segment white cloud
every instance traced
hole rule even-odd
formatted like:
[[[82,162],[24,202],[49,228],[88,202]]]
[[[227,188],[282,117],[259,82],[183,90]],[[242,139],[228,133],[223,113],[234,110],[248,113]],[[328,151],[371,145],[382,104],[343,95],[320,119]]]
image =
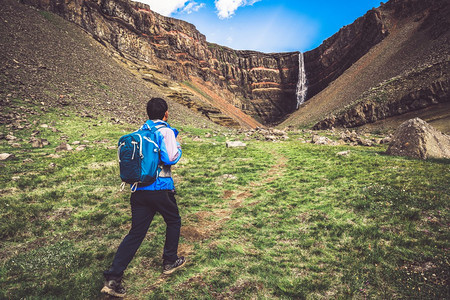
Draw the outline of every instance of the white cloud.
[[[186,13],[195,12],[206,5],[203,3],[198,3],[194,1],[190,0],[163,0],[165,1],[157,0],[141,0],[139,1],[150,5],[150,9],[156,12],[165,16],[169,16],[173,13],[179,11]]]
[[[201,3],[199,4],[193,1],[194,2],[190,2],[183,8],[182,12],[185,13],[189,14],[193,12],[197,12],[199,9],[204,7],[205,5],[205,3]]]
[[[224,19],[229,18],[233,15],[238,8],[244,6],[252,5],[257,2],[262,1],[260,0],[215,0],[215,5],[217,9],[217,13],[220,19]]]

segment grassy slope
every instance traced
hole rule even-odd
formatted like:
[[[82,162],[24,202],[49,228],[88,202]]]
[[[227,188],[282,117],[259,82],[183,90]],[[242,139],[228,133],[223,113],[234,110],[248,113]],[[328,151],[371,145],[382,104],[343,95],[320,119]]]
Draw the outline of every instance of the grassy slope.
[[[246,150],[225,148],[224,140],[240,138],[224,131],[195,143],[192,138],[210,130],[182,126],[184,157],[175,169],[179,205],[183,221],[180,253],[189,259],[187,267],[172,277],[161,277],[161,257],[165,227],[161,216],[155,219],[146,239],[128,269],[125,277],[131,299],[182,298],[248,298],[256,296],[263,298],[365,298],[448,298],[449,199],[450,173],[448,160],[423,161],[383,155],[384,148],[352,147],[348,157],[335,156],[337,152],[350,148],[302,144],[294,134],[289,141],[278,143],[250,141]],[[129,192],[118,192],[120,182],[114,144],[121,135],[131,130],[132,125],[116,125],[105,119],[81,118],[72,113],[65,117],[59,110],[50,109],[47,113],[30,117],[51,145],[35,149],[22,141],[22,148],[14,149],[3,140],[0,145],[0,152],[13,152],[17,158],[2,163],[0,213],[2,221],[0,228],[0,298],[16,299],[27,296],[42,298],[92,299],[98,297],[102,282],[101,273],[110,264],[117,246],[130,227]],[[60,158],[50,157],[62,134],[71,142],[80,140],[89,146],[87,150],[60,153]],[[18,137],[27,141],[32,132],[18,130],[12,132]],[[40,124],[49,124],[62,132],[54,132]]]

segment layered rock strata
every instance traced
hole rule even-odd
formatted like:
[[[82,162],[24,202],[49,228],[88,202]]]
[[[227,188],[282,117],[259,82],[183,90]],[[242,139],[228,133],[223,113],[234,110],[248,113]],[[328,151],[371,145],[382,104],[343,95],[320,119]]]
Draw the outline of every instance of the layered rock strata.
[[[267,54],[251,51],[237,51],[207,42],[205,36],[196,30],[195,26],[183,21],[162,16],[152,11],[148,5],[124,0],[22,0],[22,2],[53,12],[79,25],[104,45],[124,54],[129,55],[153,66],[154,71],[177,81],[186,81],[194,77],[202,79],[206,83],[211,83],[219,88],[229,90],[237,96],[232,99],[227,99],[230,103],[266,124],[279,121],[288,113],[295,109],[295,88],[298,77],[298,53],[281,53]]]
[[[450,61],[446,61],[441,63],[437,63],[414,70],[386,81],[362,95],[360,99],[350,107],[346,107],[342,111],[330,116],[315,124],[313,128],[317,130],[325,129],[329,129],[333,127],[355,127],[380,120],[429,107],[436,104],[450,102],[450,74],[447,73],[450,69]]]
[[[296,86],[299,78],[299,52],[269,54],[252,51],[238,51],[207,42],[205,37],[193,25],[183,21],[162,16],[152,11],[148,5],[126,0],[20,0],[23,2],[55,13],[81,26],[101,43],[124,57],[132,57],[146,64],[150,70],[145,79],[160,85],[160,76],[180,82],[196,82],[197,86],[210,89],[215,94],[225,95],[224,100],[264,124],[276,124],[283,120],[297,108]],[[426,18],[422,26],[434,28],[429,33],[439,36],[448,29],[448,19],[442,11],[448,11],[447,0],[392,0],[373,9],[350,25],[346,26],[315,49],[304,53],[304,62],[308,87],[307,100],[320,92],[389,35],[391,30],[395,30],[398,20],[406,18]]]

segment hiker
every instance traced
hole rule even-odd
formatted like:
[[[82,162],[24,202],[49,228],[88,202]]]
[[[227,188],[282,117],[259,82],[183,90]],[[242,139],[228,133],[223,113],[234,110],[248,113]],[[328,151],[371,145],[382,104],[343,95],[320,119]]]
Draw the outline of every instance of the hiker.
[[[182,153],[180,145],[176,140],[178,131],[167,123],[169,113],[166,101],[160,98],[153,98],[147,102],[147,113],[149,120],[142,126],[140,130],[149,130],[156,125],[156,142],[160,149],[160,164],[162,168],[155,182],[146,186],[138,186],[132,194],[130,199],[132,216],[132,227],[119,246],[111,266],[108,270],[104,271],[105,283],[101,292],[117,297],[124,297],[126,292],[122,284],[123,273],[134,256],[145,236],[156,212],[162,215],[167,226],[165,242],[163,253],[163,274],[171,274],[185,264],[185,258],[177,256],[181,224],[181,220],[175,198],[174,182],[171,176],[171,165],[178,163]]]

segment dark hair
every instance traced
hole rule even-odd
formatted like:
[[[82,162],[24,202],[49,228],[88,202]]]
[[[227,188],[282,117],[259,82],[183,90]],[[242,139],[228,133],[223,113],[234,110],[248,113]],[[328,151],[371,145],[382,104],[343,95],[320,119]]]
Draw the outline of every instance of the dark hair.
[[[160,98],[153,98],[147,102],[147,114],[150,120],[163,119],[165,113],[168,109],[168,107],[167,103],[164,99]]]

